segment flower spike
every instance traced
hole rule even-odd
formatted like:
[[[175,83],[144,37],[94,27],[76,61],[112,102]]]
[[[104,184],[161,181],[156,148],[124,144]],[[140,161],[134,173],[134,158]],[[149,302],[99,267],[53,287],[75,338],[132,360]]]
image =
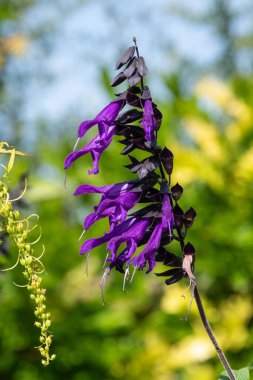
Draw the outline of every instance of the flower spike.
[[[99,170],[99,160],[104,150],[108,148],[114,136],[120,136],[120,143],[125,146],[122,153],[124,155],[141,150],[148,154],[141,162],[133,154],[129,155],[130,164],[124,166],[137,176],[134,180],[98,187],[91,184],[82,184],[75,190],[74,195],[85,195],[91,193],[100,194],[100,201],[93,211],[84,219],[84,231],[91,228],[96,221],[107,218],[109,223],[109,231],[105,232],[103,236],[91,238],[83,242],[79,253],[84,254],[103,244],[107,243],[107,255],[104,263],[109,263],[100,283],[103,298],[103,290],[106,278],[110,270],[114,268],[118,271],[124,273],[123,289],[125,289],[126,282],[130,275],[131,264],[134,269],[131,281],[137,269],[142,270],[146,268],[147,274],[153,270],[158,260],[163,261],[166,266],[172,266],[172,268],[160,274],[168,276],[166,283],[171,284],[187,276],[193,284],[193,265],[189,265],[191,258],[183,250],[181,258],[169,253],[165,247],[176,239],[184,247],[183,241],[187,233],[188,228],[193,224],[196,214],[193,207],[184,212],[177,203],[183,191],[182,187],[178,183],[171,187],[171,176],[173,169],[173,153],[166,147],[162,148],[157,145],[157,133],[162,121],[162,115],[157,106],[152,101],[152,96],[149,88],[144,85],[143,77],[148,73],[144,58],[140,56],[135,37],[133,46],[129,47],[116,64],[116,70],[121,70],[112,81],[113,88],[127,80],[130,86],[98,113],[94,119],[82,122],[78,129],[78,141],[83,138],[91,127],[98,125],[98,133],[83,148],[73,151],[66,157],[64,165],[65,169],[69,169],[75,161],[89,153],[93,160],[93,168],[88,174],[97,174]],[[123,111],[126,104],[128,109]],[[138,209],[132,213],[134,207]],[[173,267],[176,262],[176,268]]]
[[[82,138],[92,126],[98,125],[98,134],[81,149],[72,151],[66,158],[64,166],[66,170],[79,158],[90,152],[93,160],[93,169],[88,174],[97,174],[99,170],[99,161],[103,152],[110,144],[114,136],[120,136],[120,143],[125,146],[120,154],[129,156],[130,163],[124,166],[136,176],[134,180],[98,187],[88,184],[83,184],[76,189],[74,195],[93,193],[101,194],[100,204],[94,207],[94,211],[85,218],[84,229],[89,229],[99,219],[108,218],[110,229],[101,236],[84,241],[79,252],[84,254],[107,242],[107,254],[104,265],[109,263],[103,274],[99,285],[101,289],[103,304],[105,304],[104,293],[105,282],[113,267],[124,275],[123,284],[123,292],[130,277],[130,266],[134,268],[130,281],[131,283],[137,269],[142,270],[146,268],[146,273],[150,273],[155,267],[157,262],[162,262],[168,269],[156,275],[166,277],[165,284],[171,285],[185,278],[189,280],[191,291],[191,298],[185,319],[187,319],[193,299],[195,298],[201,319],[208,334],[231,380],[236,379],[227,361],[214,336],[206,316],[198,290],[194,273],[195,249],[191,243],[185,243],[188,230],[194,223],[196,216],[196,212],[191,206],[186,212],[177,204],[183,193],[183,187],[177,183],[171,186],[171,177],[173,170],[174,154],[166,147],[162,148],[157,145],[158,131],[162,122],[162,114],[152,99],[149,88],[144,85],[144,76],[148,73],[144,58],[139,55],[139,51],[135,37],[133,37],[134,46],[130,46],[116,63],[116,70],[121,70],[111,82],[111,86],[115,87],[127,82],[129,87],[121,93],[93,119],[82,123],[78,130],[78,139]],[[182,252],[179,256],[169,251],[168,246],[173,242],[178,243]],[[145,152],[147,156],[141,161],[133,155],[139,151]],[[121,112],[125,105],[129,108],[125,112]],[[138,210],[132,211],[133,206]]]

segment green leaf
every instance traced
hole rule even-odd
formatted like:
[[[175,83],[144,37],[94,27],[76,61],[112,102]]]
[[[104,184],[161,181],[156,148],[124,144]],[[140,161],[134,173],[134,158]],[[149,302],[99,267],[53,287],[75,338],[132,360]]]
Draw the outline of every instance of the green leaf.
[[[250,378],[249,369],[250,368],[246,367],[239,370],[233,370],[234,374],[235,374],[236,380],[249,380]],[[225,370],[224,372],[222,372],[218,380],[230,380],[230,378]]]

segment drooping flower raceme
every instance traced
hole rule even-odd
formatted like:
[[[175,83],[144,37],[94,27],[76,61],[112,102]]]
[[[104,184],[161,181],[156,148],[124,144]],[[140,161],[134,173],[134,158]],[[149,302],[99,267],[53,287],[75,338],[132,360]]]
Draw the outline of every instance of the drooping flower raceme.
[[[83,122],[78,129],[78,138],[82,138],[92,126],[98,124],[98,133],[84,148],[70,152],[65,161],[65,169],[69,168],[78,158],[90,153],[93,159],[93,170],[88,174],[96,174],[99,170],[98,164],[102,153],[110,144],[114,136],[120,136],[120,143],[125,146],[121,154],[129,156],[130,163],[124,166],[137,176],[134,180],[98,187],[88,184],[80,185],[73,195],[82,196],[91,193],[100,194],[100,200],[94,211],[84,219],[84,230],[91,228],[99,219],[108,218],[109,224],[109,230],[105,232],[103,236],[91,238],[83,242],[80,250],[80,254],[87,254],[97,247],[106,245],[104,249],[107,253],[105,260],[106,269],[101,281],[102,286],[106,277],[113,268],[125,274],[124,279],[124,286],[132,268],[141,270],[145,269],[147,273],[151,272],[158,261],[172,268],[158,275],[170,277],[166,280],[167,284],[173,283],[185,277],[190,277],[189,273],[193,272],[195,249],[190,243],[185,244],[184,239],[196,216],[196,212],[191,208],[185,212],[178,206],[178,201],[183,192],[183,188],[178,184],[171,186],[171,175],[173,168],[173,153],[167,148],[162,148],[157,145],[157,133],[162,123],[162,114],[152,100],[149,88],[143,85],[143,78],[147,73],[144,58],[139,56],[137,45],[130,47],[117,63],[116,68],[122,70],[112,81],[113,88],[127,80],[129,85],[125,91],[117,95],[116,99],[107,106],[92,120]],[[179,241],[182,251],[182,258],[168,251],[167,246],[174,240]],[[131,153],[140,150],[146,152],[146,157],[140,161]],[[129,107],[126,111],[122,112],[125,105]]]
[[[195,248],[190,242],[185,244],[185,240],[188,230],[192,225],[196,216],[195,210],[191,207],[185,212],[181,209],[178,202],[183,192],[183,188],[178,183],[171,187],[171,176],[173,168],[173,154],[167,147],[161,148],[157,143],[157,136],[162,120],[162,115],[153,101],[148,87],[144,85],[144,76],[148,73],[144,58],[140,56],[136,42],[134,37],[134,46],[129,47],[116,64],[116,70],[121,70],[112,81],[111,86],[114,87],[126,81],[129,86],[125,91],[117,95],[116,99],[102,110],[93,120],[83,122],[78,129],[78,142],[92,126],[98,124],[98,133],[86,146],[79,150],[71,152],[65,160],[65,169],[69,168],[75,160],[89,152],[93,160],[93,170],[88,174],[97,174],[99,170],[99,161],[102,153],[110,144],[114,136],[122,136],[120,143],[124,145],[121,155],[128,155],[131,162],[126,167],[137,176],[135,180],[99,187],[88,185],[82,185],[75,191],[75,195],[81,195],[89,193],[100,193],[101,197],[99,204],[94,207],[94,212],[87,216],[84,221],[84,230],[89,229],[99,219],[108,218],[110,227],[101,237],[97,237],[84,241],[80,250],[80,254],[86,254],[105,243],[107,252],[104,265],[107,266],[100,282],[104,302],[103,290],[107,276],[113,268],[120,272],[124,273],[123,290],[129,277],[131,282],[136,269],[142,270],[146,268],[146,273],[152,272],[157,262],[161,262],[167,267],[172,268],[156,275],[167,277],[165,284],[169,285],[188,277],[190,282],[191,292],[191,300],[186,316],[187,318],[193,299],[195,298],[203,324],[231,380],[236,379],[213,334],[205,314],[194,276]],[[168,250],[171,242],[179,242],[182,255],[178,256]],[[140,150],[146,152],[147,156],[140,161],[129,153]],[[126,104],[129,108],[124,112],[120,112]],[[130,277],[130,271],[133,267],[133,272]],[[132,207],[138,208],[133,212]]]

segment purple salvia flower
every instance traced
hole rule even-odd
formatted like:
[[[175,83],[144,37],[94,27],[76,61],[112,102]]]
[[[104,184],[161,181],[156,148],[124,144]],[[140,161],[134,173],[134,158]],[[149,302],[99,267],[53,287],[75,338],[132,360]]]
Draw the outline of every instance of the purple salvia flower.
[[[114,224],[118,218],[116,215],[115,211],[115,207],[111,207],[98,214],[96,210],[97,208],[96,206],[95,208],[95,212],[90,214],[85,218],[84,223],[84,230],[88,230],[95,222],[103,218],[108,217],[114,216],[114,218],[111,222],[110,224]]]
[[[123,266],[126,262],[128,264],[130,259],[134,254],[139,243],[144,236],[147,230],[151,226],[152,220],[147,218],[143,219],[133,217],[115,227],[113,230],[101,237],[87,240],[82,246],[80,251],[81,255],[90,251],[94,248],[104,243],[109,242],[107,246],[107,251],[111,251],[111,257],[105,260],[110,263],[110,267],[106,270],[106,274],[114,265],[119,271],[123,271]],[[117,252],[121,244],[126,244],[126,248],[120,253],[119,258],[117,256]],[[125,272],[128,273],[129,269]],[[125,276],[126,279],[126,273]],[[124,281],[125,284],[125,278]]]
[[[151,219],[137,219],[127,230],[115,237],[110,240],[107,246],[107,250],[111,250],[111,258],[107,260],[114,262],[117,256],[117,251],[122,243],[127,243],[127,250],[124,256],[127,262],[132,256],[135,253],[138,243],[143,237],[151,223]]]
[[[152,233],[144,249],[133,259],[131,263],[134,267],[138,267],[141,269],[145,268],[147,261],[149,265],[147,272],[148,274],[154,267],[156,263],[155,260],[155,254],[160,244],[162,233],[162,224],[160,223],[158,224],[157,224]]]
[[[120,236],[125,232],[129,230],[129,228],[133,226],[133,225],[137,226],[138,224],[139,219],[134,217],[133,217],[120,224],[114,228],[111,232],[107,233],[106,232],[104,236],[97,238],[93,238],[86,241],[85,241],[80,250],[80,254],[84,254],[88,252],[94,248],[104,243],[108,242],[112,239],[116,237]]]
[[[163,199],[162,212],[162,216],[158,223],[155,227],[144,249],[133,259],[132,263],[135,267],[139,267],[141,269],[145,268],[147,261],[149,266],[147,273],[149,273],[153,269],[156,264],[155,255],[160,245],[161,238],[163,233],[169,232],[170,237],[171,235],[171,230],[174,224],[174,219],[171,205],[169,197],[167,194],[164,194]]]
[[[145,102],[144,109],[144,113],[142,121],[142,123],[141,123],[144,129],[145,133],[145,137],[147,141],[155,142],[156,139],[155,136],[154,132],[156,127],[156,121],[154,115],[152,104],[152,101],[149,99],[148,98]]]
[[[97,124],[98,124],[99,129],[99,133],[101,137],[106,131],[106,126],[109,126],[113,124],[116,118],[123,107],[124,105],[124,100],[120,99],[121,100],[116,100],[112,102],[103,109],[94,119],[87,121],[82,122],[79,127],[78,132],[78,138],[82,138],[91,127]]]
[[[132,190],[136,185],[134,182],[123,182],[121,183],[107,185],[99,187],[94,186],[87,184],[80,185],[76,190],[75,189],[74,195],[79,195],[93,193],[99,193],[104,194],[107,198],[111,198],[112,199],[116,198],[120,195]]]
[[[76,159],[89,153],[91,154],[93,161],[93,169],[92,171],[88,171],[89,174],[97,174],[99,171],[99,166],[98,166],[101,154],[108,146],[111,142],[114,135],[115,127],[114,125],[108,127],[107,133],[106,135],[104,131],[103,133],[103,137],[100,137],[100,135],[95,136],[85,147],[79,150],[71,152],[65,159],[64,168],[67,169],[71,166]]]
[[[103,218],[109,218],[110,231],[100,237],[88,239],[81,245],[80,253],[84,254],[107,242],[107,251],[110,251],[110,257],[105,260],[108,264],[100,283],[102,294],[106,278],[113,267],[124,273],[124,286],[130,272],[130,265],[134,266],[134,273],[137,268],[141,270],[147,267],[147,273],[151,272],[158,261],[162,262],[167,266],[174,268],[159,275],[171,276],[165,283],[169,284],[187,276],[191,279],[188,268],[182,266],[182,260],[168,251],[163,247],[175,240],[179,240],[182,248],[187,230],[192,224],[196,216],[196,212],[191,208],[184,213],[177,204],[183,190],[179,185],[171,186],[171,175],[173,167],[173,154],[169,149],[156,146],[156,133],[161,124],[162,114],[154,103],[148,87],[143,85],[143,77],[146,73],[145,64],[143,58],[139,56],[138,48],[134,39],[135,46],[128,49],[127,58],[121,59],[118,67],[126,65],[125,69],[113,80],[113,87],[127,79],[130,86],[127,90],[117,95],[117,99],[110,103],[91,120],[85,121],[79,126],[77,142],[72,153],[67,156],[64,166],[66,170],[80,157],[90,153],[93,161],[93,170],[88,174],[95,174],[99,172],[99,161],[102,153],[110,144],[114,135],[122,136],[120,143],[125,146],[121,153],[129,156],[131,164],[124,166],[139,176],[131,181],[97,187],[87,184],[83,184],[76,189],[74,195],[79,195],[93,193],[101,194],[100,202],[84,220],[84,230],[88,229],[97,221]],[[78,141],[96,124],[98,128],[97,135],[83,148],[75,151]],[[135,150],[141,150],[149,153],[149,156],[140,161],[131,154]],[[148,204],[128,217],[128,212],[138,203],[144,203]],[[117,117],[125,105],[143,108],[142,112],[131,109]],[[141,128],[133,123],[141,119]],[[136,248],[143,246],[140,253],[136,254]],[[185,256],[190,254],[183,251],[185,264]],[[174,235],[171,231],[176,226]],[[193,265],[189,268],[193,271]],[[156,186],[160,186],[160,191]]]
[[[137,193],[133,193],[124,193],[120,195],[116,198],[111,199],[106,197],[106,195],[102,196],[100,204],[95,208],[95,212],[87,216],[84,222],[84,227],[86,231],[94,222],[100,219],[105,217],[109,217],[111,230],[113,229],[116,224],[124,222],[126,218],[128,212],[138,201],[140,197],[140,193],[136,192]]]
[[[165,193],[163,197],[162,216],[162,223],[163,231],[166,231],[167,228],[169,232],[170,237],[171,235],[171,229],[173,228],[174,222],[174,215],[173,215],[171,203],[168,195],[166,194]]]

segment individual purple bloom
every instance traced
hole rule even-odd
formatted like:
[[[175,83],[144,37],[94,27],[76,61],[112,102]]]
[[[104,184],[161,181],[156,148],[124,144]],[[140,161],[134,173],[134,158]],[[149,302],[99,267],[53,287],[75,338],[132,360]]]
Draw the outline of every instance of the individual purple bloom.
[[[141,269],[145,268],[147,261],[149,265],[147,272],[148,274],[153,269],[156,264],[155,259],[155,254],[160,244],[162,234],[162,230],[163,230],[161,222],[157,224],[152,233],[145,247],[132,261],[133,266]]]
[[[111,207],[98,214],[96,210],[97,208],[96,206],[95,208],[95,212],[90,214],[85,218],[84,223],[84,230],[88,230],[95,222],[101,219],[106,217],[110,217],[113,215],[114,217],[110,224],[112,223],[113,224],[117,222],[115,221],[119,218],[115,211],[115,207]]]
[[[88,153],[90,153],[92,157],[93,163],[93,169],[92,171],[88,171],[89,174],[97,174],[99,171],[99,161],[102,153],[108,146],[111,142],[114,134],[115,129],[114,125],[108,127],[107,133],[106,135],[104,131],[103,133],[103,137],[100,137],[100,135],[95,136],[86,146],[79,150],[71,152],[65,159],[64,168],[67,169],[72,165],[74,161],[80,157]]]
[[[163,198],[162,212],[162,216],[161,218],[155,227],[144,249],[132,260],[132,264],[136,267],[143,269],[146,265],[147,262],[149,266],[147,272],[147,273],[151,272],[156,264],[155,257],[156,252],[160,245],[161,238],[163,233],[168,232],[171,237],[171,230],[174,224],[174,219],[171,205],[169,197],[166,193]]]
[[[170,236],[171,234],[171,228],[173,227],[174,223],[174,215],[173,215],[171,203],[168,195],[166,194],[165,193],[163,198],[162,215],[162,224],[163,230],[164,230],[168,229]]]
[[[87,216],[84,222],[84,227],[86,231],[94,223],[98,220],[105,217],[109,217],[111,229],[112,230],[116,224],[124,222],[126,218],[128,212],[138,201],[140,197],[140,193],[136,192],[137,193],[128,193],[124,193],[113,199],[107,198],[105,194],[102,196],[100,204],[95,208],[95,212]]]
[[[117,197],[120,195],[132,190],[136,185],[135,182],[123,182],[115,184],[114,184],[98,187],[87,184],[80,185],[76,190],[75,189],[74,195],[79,195],[91,193],[99,193],[104,194],[107,198],[111,198],[112,199]]]
[[[141,123],[144,129],[145,133],[145,137],[147,141],[155,141],[155,136],[154,132],[156,127],[156,121],[154,115],[152,104],[152,101],[149,99],[148,98],[145,102],[144,108],[144,112],[143,116],[142,123]]]
[[[88,252],[94,248],[106,242],[108,242],[112,239],[120,236],[130,229],[131,229],[132,232],[132,228],[134,225],[134,228],[138,230],[138,226],[140,221],[137,217],[133,217],[120,224],[117,226],[111,231],[107,233],[106,232],[104,236],[97,238],[93,238],[86,241],[85,241],[80,250],[80,254],[84,254]]]
[[[111,257],[107,261],[115,262],[117,256],[117,252],[121,244],[125,243],[127,246],[125,252],[125,262],[128,262],[129,260],[135,252],[139,242],[143,237],[151,223],[151,219],[136,219],[136,221],[125,231],[117,236],[113,237],[109,242],[106,249],[111,251]]]
[[[112,102],[103,109],[94,119],[87,121],[82,122],[79,127],[78,132],[78,138],[82,138],[91,127],[97,124],[98,124],[100,137],[101,135],[101,138],[105,132],[106,134],[106,127],[108,127],[113,124],[120,111],[123,107],[124,103],[124,100],[120,99],[121,100],[116,100]]]

